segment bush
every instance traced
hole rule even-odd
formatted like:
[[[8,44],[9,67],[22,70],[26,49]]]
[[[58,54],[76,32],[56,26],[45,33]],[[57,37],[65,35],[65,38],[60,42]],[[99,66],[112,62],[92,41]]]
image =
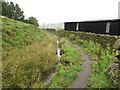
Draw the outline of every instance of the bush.
[[[57,30],[57,35],[61,37],[65,37],[71,39],[69,40],[74,40],[75,38],[76,37],[80,39],[81,40],[85,40],[89,42],[89,41],[93,41],[94,43],[98,43],[104,48],[108,47],[107,46],[107,44],[109,44],[111,49],[113,48],[113,45],[119,37],[120,36],[113,36],[101,34],[97,34],[84,32],[73,32],[62,30],[58,31]]]

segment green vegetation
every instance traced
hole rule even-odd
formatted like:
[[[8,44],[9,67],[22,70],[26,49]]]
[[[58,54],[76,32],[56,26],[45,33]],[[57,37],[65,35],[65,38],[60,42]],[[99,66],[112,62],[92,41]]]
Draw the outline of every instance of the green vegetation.
[[[14,48],[21,48],[27,45],[29,45],[34,41],[43,41],[41,40],[46,39],[49,37],[45,35],[47,34],[42,33],[44,32],[42,31],[38,28],[29,24],[26,24],[22,22],[16,21],[12,19],[10,19],[6,17],[5,17],[3,18],[2,19],[2,34],[3,40],[2,38],[3,48],[3,57],[7,55],[8,53],[5,51],[9,51],[13,49]]]
[[[5,17],[2,17],[3,25],[2,29],[3,31],[2,35],[4,36],[2,38],[3,48],[2,52],[3,50],[2,67],[2,84],[3,88],[40,88],[41,86],[41,81],[47,76],[50,74],[50,70],[56,65],[57,61],[56,51],[57,49],[56,41],[57,41],[55,36],[52,36],[43,32],[42,30],[32,25],[23,23],[18,21],[13,20]]]
[[[59,64],[57,64],[57,57],[56,53],[57,49],[57,37],[55,36],[56,32],[53,34],[42,30],[39,28],[32,25],[10,19],[2,16],[2,47],[3,45],[2,52],[2,87],[5,88],[39,88],[43,87],[56,88],[66,88],[70,86],[77,76],[78,72],[82,71],[81,70],[82,58],[81,60],[80,51],[71,43],[73,43],[80,46],[85,52],[91,54],[89,55],[93,57],[92,73],[90,78],[89,79],[88,88],[111,88],[115,87],[112,85],[110,77],[107,72],[109,66],[112,63],[113,59],[112,44],[116,41],[118,37],[114,36],[102,35],[90,34],[92,33],[77,32],[59,31],[58,30],[57,35],[62,38],[60,40],[61,56],[61,60]],[[51,69],[52,71],[55,67],[56,66],[55,74],[52,79],[50,84],[44,86],[42,82],[42,81],[46,79],[46,77],[50,75]]]
[[[3,0],[1,2],[0,0],[0,4],[2,5],[2,10],[1,9],[0,11],[2,11],[2,13],[1,13],[3,17],[4,16],[5,16],[11,19],[12,19],[24,22],[30,24],[34,25],[38,27],[39,25],[37,19],[34,17],[33,16],[28,18],[29,19],[25,19],[24,13],[23,10],[22,11],[18,4],[14,4],[13,2],[6,2]]]
[[[13,5],[15,4],[12,2],[8,3],[10,2],[7,2],[3,1],[2,4],[2,15],[5,16],[6,16],[12,19],[16,20],[23,21],[25,16],[24,17],[24,13],[21,9],[18,4]],[[1,0],[0,2],[1,4]]]
[[[81,67],[79,66],[82,64],[82,60],[80,54],[80,52],[72,45],[71,44],[71,43],[63,39],[62,39],[60,43],[61,51],[62,54],[61,59],[61,63],[57,65],[56,69],[56,73],[51,82],[51,86],[50,84],[49,88],[66,88],[74,81],[77,76],[77,73],[81,71]]]
[[[109,43],[110,48],[112,49],[113,46],[116,41],[120,36],[113,36],[101,34],[97,34],[85,32],[73,32],[62,30],[61,30],[57,32],[57,35],[61,37],[66,37],[73,40],[75,39],[74,35],[78,37],[79,39],[84,40],[90,42],[88,41],[93,41],[94,43],[98,43],[99,44],[104,48],[106,48]]]
[[[88,84],[88,87],[91,88],[99,88],[97,87],[102,88],[110,88],[114,86],[112,84],[109,76],[106,72],[107,69],[112,62],[113,58],[113,54],[112,49],[111,51],[109,45],[107,49],[102,48],[99,44],[95,43],[97,44],[95,44],[91,41],[88,42],[83,40],[77,39],[76,38],[77,42],[75,41],[78,45],[80,45],[83,50],[89,53],[93,56],[94,62],[94,64],[92,66],[92,74],[90,78],[88,79],[90,80]]]
[[[85,33],[85,35],[83,34],[82,40],[80,37],[82,36],[80,32],[80,35],[78,32],[76,36],[76,32],[59,31],[57,33],[60,37],[64,37],[68,39],[72,42],[78,45],[86,52],[90,54],[93,58],[94,62],[92,66],[92,74],[90,78],[89,79],[88,87],[91,88],[110,88],[115,86],[113,85],[112,84],[112,83],[110,79],[110,77],[107,72],[106,72],[111,63],[112,63],[113,59],[113,53],[111,47],[113,46],[109,46],[113,44],[109,44],[109,42],[107,40],[106,43],[102,44],[101,43],[103,43],[103,41],[100,43],[99,41],[99,43],[91,39],[90,40],[90,36],[89,39]],[[118,37],[107,36],[105,37],[104,35],[104,38],[110,37],[114,39]],[[94,37],[95,39],[97,35],[94,35]],[[101,37],[98,38],[101,40],[103,39],[100,39]],[[85,39],[86,36],[86,41]],[[110,43],[114,43],[112,42],[111,42]],[[104,46],[105,48],[102,47]],[[84,40],[83,38],[84,36]]]
[[[24,20],[24,22],[30,24],[34,25],[38,27],[39,25],[37,19],[34,17],[29,17],[28,19]]]

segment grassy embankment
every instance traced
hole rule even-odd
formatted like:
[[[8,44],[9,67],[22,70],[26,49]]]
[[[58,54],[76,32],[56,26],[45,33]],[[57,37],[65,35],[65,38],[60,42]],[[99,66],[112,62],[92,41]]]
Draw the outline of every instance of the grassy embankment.
[[[110,88],[115,86],[113,85],[112,84],[110,78],[108,74],[107,72],[106,74],[106,71],[109,66],[113,60],[113,56],[114,52],[113,54],[112,49],[110,49],[109,43],[105,44],[107,43],[100,44],[100,43],[97,43],[100,42],[99,40],[101,40],[101,39],[100,35],[94,35],[93,33],[92,37],[91,37],[88,36],[89,34],[89,33],[87,34],[83,33],[84,34],[80,33],[81,34],[77,33],[77,36],[75,32],[69,32],[71,33],[64,31],[58,31],[58,36],[67,38],[68,39],[72,42],[80,46],[83,50],[87,52],[92,56],[93,56],[94,61],[92,62],[94,62],[92,66],[92,73],[90,78],[89,79],[88,87],[91,88]],[[90,40],[87,40],[88,39],[92,38],[93,36],[93,39],[97,37],[95,36],[99,36],[96,38],[100,38],[97,40],[98,42],[94,42],[95,40],[94,41]],[[83,37],[84,37],[87,39],[82,40],[80,37],[80,35],[83,35]],[[106,36],[103,37],[108,39],[110,37],[111,38],[113,37],[108,36],[108,37]],[[105,48],[101,47],[103,46],[107,46]],[[90,38],[88,38],[86,37],[89,37]],[[90,35],[91,36],[91,32]],[[87,36],[84,36],[86,35],[87,35]],[[105,41],[107,42],[109,41]],[[101,41],[102,42],[104,41]]]
[[[3,87],[7,87],[12,88],[16,87],[25,88],[27,87],[32,88],[32,87],[37,88],[41,87],[41,81],[49,74],[51,69],[56,65],[57,61],[56,52],[57,48],[56,43],[56,37],[46,34],[41,30],[38,28],[31,25],[27,24],[7,18],[5,17],[6,18],[2,18],[3,22],[2,32],[3,36],[2,40],[3,46],[2,60],[2,65],[3,83]],[[91,54],[94,58],[94,63],[92,67],[93,69],[93,73],[90,78],[90,80],[88,86],[93,88],[98,87],[106,88],[107,87],[112,87],[110,79],[106,72],[107,67],[111,64],[113,54],[109,47],[109,46],[105,49],[101,47],[101,45],[96,42],[90,41],[82,40],[73,33],[74,34],[68,33],[64,33],[63,31],[62,35],[63,37],[67,37],[70,41],[72,41],[76,44],[81,46],[85,51],[91,53]],[[60,44],[62,56],[61,59],[61,64],[57,65],[56,73],[51,82],[50,88],[53,87],[68,87],[77,76],[77,72],[81,71],[80,66],[82,62],[79,51],[68,42],[65,40],[61,40]]]
[[[17,21],[4,17],[2,17],[2,43],[3,47],[2,52],[2,84],[3,88],[13,88],[17,87],[22,88],[37,88],[41,87],[41,81],[49,74],[51,69],[56,65],[57,61],[56,50],[57,50],[56,41],[56,37],[52,36],[49,35],[45,33],[40,29],[32,25]]]

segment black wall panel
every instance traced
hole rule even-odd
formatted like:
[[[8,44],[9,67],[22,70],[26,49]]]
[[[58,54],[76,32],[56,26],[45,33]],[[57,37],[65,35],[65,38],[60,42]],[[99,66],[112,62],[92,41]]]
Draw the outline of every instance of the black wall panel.
[[[79,23],[79,31],[90,32],[98,34],[100,33],[101,34],[105,34],[106,25],[105,21],[104,23],[102,22],[88,22],[84,23],[86,22],[81,23],[83,22]]]
[[[116,21],[112,21],[114,22],[111,22],[111,27],[110,34],[113,35],[120,35],[119,31],[120,33],[119,24],[120,22]]]
[[[106,22],[98,22],[98,26],[97,27],[98,31],[97,34],[105,34],[106,32]]]
[[[76,29],[76,23],[72,22],[74,23],[65,23],[65,30],[75,31]]]
[[[120,27],[119,29],[120,25],[120,20],[106,20],[104,21],[92,21],[80,22],[66,22],[65,25],[64,29],[67,30],[73,31],[77,31],[76,29],[77,25],[77,23],[79,23],[79,30],[78,31],[89,32],[95,33],[98,34],[105,34],[116,35],[120,35]],[[109,21],[110,23],[110,32],[108,33],[106,33],[106,26]]]

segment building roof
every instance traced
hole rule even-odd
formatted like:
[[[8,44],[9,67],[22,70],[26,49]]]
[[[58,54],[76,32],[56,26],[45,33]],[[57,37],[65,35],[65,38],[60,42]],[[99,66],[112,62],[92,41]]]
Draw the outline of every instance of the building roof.
[[[77,21],[73,22],[64,22],[67,23],[78,23],[83,22],[81,23],[92,22],[111,22],[116,21],[120,21],[120,19],[113,19],[111,20],[95,20],[87,21],[83,21],[77,22],[79,21],[75,22]]]

